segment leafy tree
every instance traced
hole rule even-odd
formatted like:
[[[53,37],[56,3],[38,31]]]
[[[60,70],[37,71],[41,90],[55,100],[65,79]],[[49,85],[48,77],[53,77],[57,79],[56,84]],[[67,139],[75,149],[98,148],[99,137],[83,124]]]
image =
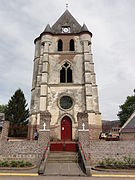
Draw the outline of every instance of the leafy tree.
[[[120,126],[121,126],[125,123],[135,110],[135,95],[133,96],[128,96],[125,102],[123,103],[125,104],[120,105],[120,110],[117,115],[119,117],[120,121]]]
[[[7,105],[0,105],[0,113],[6,113],[7,109]]]
[[[28,104],[26,103],[26,99],[25,99],[23,91],[20,89],[18,89],[11,98],[8,103],[6,114],[6,120],[10,121],[12,125],[13,124],[27,124],[28,122],[27,118],[29,117],[29,109],[27,107]]]

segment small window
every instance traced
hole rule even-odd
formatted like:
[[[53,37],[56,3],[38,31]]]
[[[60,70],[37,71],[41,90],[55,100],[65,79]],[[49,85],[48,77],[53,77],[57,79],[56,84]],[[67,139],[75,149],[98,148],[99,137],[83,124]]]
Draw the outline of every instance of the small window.
[[[69,47],[70,51],[74,51],[75,50],[74,45],[74,40],[72,38],[70,41],[70,49]]]
[[[72,83],[72,72],[71,65],[70,64],[66,62],[62,67],[62,69],[60,71],[60,82],[63,83]]]
[[[63,43],[61,39],[58,41],[58,51],[62,51],[63,49]]]

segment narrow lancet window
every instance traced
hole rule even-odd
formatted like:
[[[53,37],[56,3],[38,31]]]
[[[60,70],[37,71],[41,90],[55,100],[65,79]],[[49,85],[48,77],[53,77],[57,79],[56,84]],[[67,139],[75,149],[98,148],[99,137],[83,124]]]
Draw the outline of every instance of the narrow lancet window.
[[[69,46],[71,47],[69,47],[70,51],[74,51],[75,50],[74,45],[74,40],[72,39],[71,38]]]
[[[58,41],[58,51],[63,51],[63,43],[61,39],[59,40]]]

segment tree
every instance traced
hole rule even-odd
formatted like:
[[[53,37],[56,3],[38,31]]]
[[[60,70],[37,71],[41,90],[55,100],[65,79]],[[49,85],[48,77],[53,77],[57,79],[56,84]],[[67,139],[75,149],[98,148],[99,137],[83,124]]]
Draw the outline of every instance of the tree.
[[[123,103],[125,104],[120,105],[120,110],[117,115],[119,117],[120,121],[120,126],[121,126],[125,123],[135,110],[135,95],[131,96],[128,96],[125,102]]]
[[[10,121],[11,124],[27,124],[28,122],[28,120],[27,120],[29,116],[29,109],[27,107],[28,104],[26,103],[26,99],[25,99],[23,91],[20,89],[18,89],[11,98],[8,103],[7,109],[6,112],[6,120]]]
[[[0,105],[0,113],[6,113],[7,109],[7,105]]]

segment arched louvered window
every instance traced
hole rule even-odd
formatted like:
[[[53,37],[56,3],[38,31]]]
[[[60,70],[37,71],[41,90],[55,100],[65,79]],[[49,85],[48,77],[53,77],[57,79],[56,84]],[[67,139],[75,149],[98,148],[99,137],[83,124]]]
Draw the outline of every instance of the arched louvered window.
[[[59,40],[58,41],[58,51],[62,51],[63,49],[63,43],[61,39]]]
[[[74,40],[72,38],[70,41],[69,47],[70,45],[69,49],[70,51],[74,51],[75,49],[74,44]]]
[[[66,62],[62,67],[60,71],[60,82],[63,83],[72,83],[72,72],[71,65],[70,64]]]

